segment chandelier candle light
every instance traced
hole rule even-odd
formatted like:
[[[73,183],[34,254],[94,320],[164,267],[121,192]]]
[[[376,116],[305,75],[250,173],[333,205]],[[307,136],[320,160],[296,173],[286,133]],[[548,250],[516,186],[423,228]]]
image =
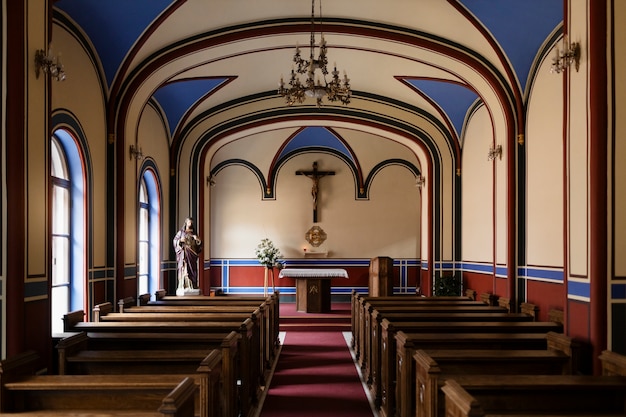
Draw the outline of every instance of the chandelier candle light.
[[[303,103],[306,97],[314,98],[318,108],[322,103],[322,99],[326,96],[328,101],[333,102],[339,101],[345,105],[350,104],[351,92],[349,80],[344,70],[343,81],[340,81],[339,74],[335,63],[332,73],[332,77],[330,81],[325,80],[329,73],[326,42],[321,30],[318,59],[314,58],[315,48],[315,27],[314,8],[315,0],[312,0],[311,21],[310,53],[309,60],[305,60],[301,56],[298,44],[293,59],[294,66],[291,71],[291,78],[286,86],[282,75],[277,93],[285,98],[287,105],[291,106],[296,103]],[[306,74],[306,79],[302,82],[299,77]],[[320,28],[322,23],[321,18],[321,2],[320,5]]]

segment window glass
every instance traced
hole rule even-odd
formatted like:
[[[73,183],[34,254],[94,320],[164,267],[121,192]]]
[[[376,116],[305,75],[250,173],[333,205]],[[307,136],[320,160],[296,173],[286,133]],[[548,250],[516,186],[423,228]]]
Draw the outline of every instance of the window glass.
[[[67,160],[58,141],[53,137],[51,144],[51,167],[52,201],[51,214],[52,222],[51,275],[52,289],[51,298],[52,332],[58,333],[63,331],[62,316],[70,311],[71,257],[70,211],[71,205],[70,195],[71,185],[68,174]]]

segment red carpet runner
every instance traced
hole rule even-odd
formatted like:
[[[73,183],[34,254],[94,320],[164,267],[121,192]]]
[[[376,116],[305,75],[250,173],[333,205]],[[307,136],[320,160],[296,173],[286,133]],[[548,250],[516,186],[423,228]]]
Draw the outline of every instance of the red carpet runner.
[[[370,417],[374,415],[372,411],[346,341],[341,331],[287,331],[282,349],[259,417],[318,417],[322,416],[339,417]]]

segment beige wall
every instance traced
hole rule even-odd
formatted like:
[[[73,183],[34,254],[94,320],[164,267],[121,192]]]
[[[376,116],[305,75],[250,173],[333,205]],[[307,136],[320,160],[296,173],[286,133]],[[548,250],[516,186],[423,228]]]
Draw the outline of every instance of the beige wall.
[[[493,248],[494,235],[493,216],[494,211],[492,194],[494,185],[493,162],[487,161],[487,153],[493,141],[493,129],[486,107],[482,106],[473,113],[469,121],[463,140],[462,169],[461,175],[462,185],[462,260],[473,262],[494,262]]]
[[[626,28],[617,17],[613,22],[612,28],[615,32],[614,40],[615,54],[613,62],[615,72],[610,79],[614,77],[614,104],[615,120],[614,143],[609,143],[609,153],[614,145],[614,165],[611,166],[615,174],[613,187],[614,195],[614,201],[613,212],[615,216],[614,230],[615,246],[613,252],[615,254],[614,263],[616,277],[626,278],[626,256],[622,255],[626,253],[626,165],[623,161],[626,161],[626,77],[622,76],[626,73]],[[616,16],[626,16],[626,2],[615,1]]]
[[[526,187],[522,191],[526,193],[526,264],[530,266],[563,268],[563,211],[564,197],[563,174],[563,75],[550,73],[551,58],[555,52],[551,51],[539,67],[535,78],[530,85],[531,89],[528,102],[527,123],[524,147],[520,149],[526,151],[527,164],[526,171]]]
[[[379,172],[375,177],[370,190],[369,200],[356,200],[357,185],[349,167],[338,157],[323,153],[297,155],[284,164],[278,173],[274,200],[262,200],[262,189],[256,176],[247,167],[231,166],[220,171],[215,178],[216,185],[210,188],[211,258],[255,258],[254,250],[261,238],[268,237],[276,243],[287,258],[303,257],[303,249],[329,252],[329,258],[367,258],[377,256],[389,256],[395,258],[418,258],[420,253],[420,193],[413,174],[405,167],[391,166]],[[212,167],[221,161],[237,156],[247,160],[258,167],[266,177],[271,162],[280,145],[289,137],[292,128],[253,135],[227,144],[216,152],[211,162]],[[372,135],[344,130],[342,135],[350,145],[362,164],[365,177],[375,164],[389,158],[403,158],[418,166],[416,156],[404,146]],[[311,179],[295,175],[296,170],[309,170],[316,160],[320,170],[334,170],[337,175],[320,178],[318,225],[328,234],[327,241],[318,248],[311,247],[305,239],[305,233],[314,225],[312,215]]]
[[[107,231],[109,226],[106,211],[106,207],[108,199],[106,187],[107,140],[105,118],[105,100],[98,76],[98,71],[74,36],[70,35],[65,29],[55,25],[53,34],[55,51],[62,53],[67,79],[62,82],[52,81],[52,108],[68,110],[79,123],[83,130],[87,144],[90,158],[86,163],[91,166],[93,174],[90,185],[93,199],[91,216],[90,221],[93,227],[91,255],[94,269],[100,269],[106,266]]]

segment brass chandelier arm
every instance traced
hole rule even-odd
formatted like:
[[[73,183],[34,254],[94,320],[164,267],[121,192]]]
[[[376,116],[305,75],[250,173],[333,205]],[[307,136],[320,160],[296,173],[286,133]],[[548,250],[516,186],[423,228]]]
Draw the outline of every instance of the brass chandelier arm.
[[[301,55],[300,49],[297,44],[293,59],[293,66],[288,86],[285,86],[284,80],[281,76],[278,90],[278,94],[285,98],[286,103],[289,107],[296,103],[303,103],[306,97],[316,98],[316,106],[321,107],[324,96],[331,102],[339,101],[344,105],[349,104],[351,99],[351,91],[348,77],[344,70],[344,80],[340,80],[336,65],[332,72],[332,80],[327,81],[326,76],[330,73],[328,68],[327,45],[321,29],[322,25],[321,6],[320,2],[320,29],[321,37],[319,47],[319,53],[316,60],[315,55],[315,0],[312,0],[310,49],[309,60],[304,60]],[[304,81],[300,80],[299,75],[305,75]],[[321,74],[315,75],[318,70]]]

